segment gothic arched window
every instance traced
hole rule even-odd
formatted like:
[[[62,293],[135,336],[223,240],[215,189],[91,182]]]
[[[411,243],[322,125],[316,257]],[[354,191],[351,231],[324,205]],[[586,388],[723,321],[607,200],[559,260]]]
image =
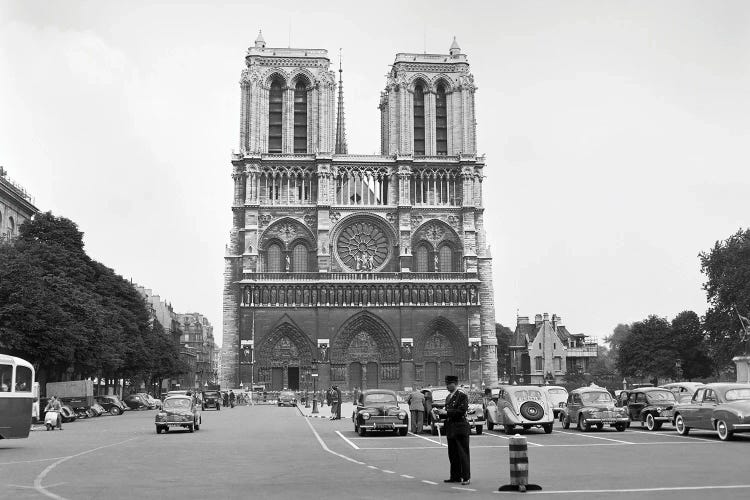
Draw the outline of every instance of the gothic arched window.
[[[8,232],[9,236],[13,237],[15,232],[15,222],[13,217],[11,215],[8,220],[9,224],[8,225]]]
[[[429,272],[429,250],[426,245],[419,245],[416,250],[416,272]]]
[[[451,248],[447,245],[443,245],[439,250],[439,267],[441,272],[453,272],[453,252]]]
[[[266,270],[269,272],[282,272],[281,255],[281,247],[277,244],[274,243],[269,246],[267,252],[266,261]]]
[[[282,120],[283,98],[283,93],[281,84],[278,80],[274,80],[269,91],[269,108],[268,153],[282,153]]]
[[[413,96],[414,140],[414,155],[425,155],[425,115],[424,92],[422,85],[420,84],[415,87]]]
[[[436,153],[439,155],[447,155],[447,114],[446,93],[444,85],[442,83],[437,87],[436,96]]]
[[[300,243],[293,247],[292,256],[292,272],[307,272],[308,256],[308,251],[305,245]]]
[[[300,80],[296,85],[294,93],[294,153],[307,153],[307,91],[304,83]]]

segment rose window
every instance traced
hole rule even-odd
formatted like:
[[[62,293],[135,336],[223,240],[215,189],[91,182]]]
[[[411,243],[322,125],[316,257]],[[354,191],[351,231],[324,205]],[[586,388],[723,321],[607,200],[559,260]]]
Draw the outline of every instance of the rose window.
[[[338,256],[342,263],[351,270],[364,272],[376,270],[382,267],[388,259],[389,253],[389,245],[387,237],[381,228],[372,223],[364,221],[357,221],[348,225],[339,233],[336,246]]]

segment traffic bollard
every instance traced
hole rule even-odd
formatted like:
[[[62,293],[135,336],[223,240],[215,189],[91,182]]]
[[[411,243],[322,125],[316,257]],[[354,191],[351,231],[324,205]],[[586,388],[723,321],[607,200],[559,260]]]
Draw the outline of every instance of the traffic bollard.
[[[531,490],[542,490],[541,486],[528,483],[529,470],[528,451],[526,438],[517,434],[509,439],[509,447],[510,484],[501,486],[498,491],[512,491],[525,492]]]

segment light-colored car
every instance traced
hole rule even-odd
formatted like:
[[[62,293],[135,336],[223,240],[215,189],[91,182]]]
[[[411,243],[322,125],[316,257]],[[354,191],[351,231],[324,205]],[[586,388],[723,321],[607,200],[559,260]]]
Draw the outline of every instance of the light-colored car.
[[[187,428],[189,432],[200,429],[202,421],[200,407],[195,401],[192,396],[178,395],[165,398],[162,410],[158,411],[155,417],[156,432],[159,434],[163,431],[167,431],[172,427],[178,427]]]
[[[731,440],[736,432],[750,432],[750,384],[742,383],[711,383],[697,389],[690,402],[677,404],[674,409],[674,425],[679,435],[687,435],[691,429],[715,430],[720,440],[724,441]]]
[[[149,407],[151,408],[152,404],[154,409],[162,409],[162,401],[159,399],[155,398],[149,394],[145,394],[146,398],[148,399],[150,403]]]
[[[564,387],[558,386],[550,385],[548,386],[544,386],[548,394],[550,401],[552,404],[555,418],[559,418],[558,417],[566,406],[568,399],[568,391]]]
[[[285,406],[296,406],[298,400],[297,395],[294,391],[288,390],[282,390],[279,395],[277,402],[278,407]]]
[[[693,395],[697,389],[704,386],[705,384],[697,382],[677,382],[661,385],[660,387],[668,389],[675,395],[677,402],[688,402],[692,400]]]
[[[520,386],[508,385],[499,388],[497,399],[493,398],[487,405],[487,420],[489,429],[499,426],[503,426],[506,433],[511,434],[515,432],[516,426],[526,430],[536,427],[540,427],[548,434],[553,431],[554,415],[553,407],[546,390],[537,386]]]
[[[466,418],[469,424],[470,428],[474,430],[477,435],[482,435],[485,422],[485,414],[484,407],[481,401],[476,402],[472,402],[472,396],[463,388],[457,389],[463,391],[469,398],[470,402],[467,411]],[[430,387],[422,389],[422,392],[429,391],[432,408],[440,410],[445,408],[446,399],[450,392],[447,388],[441,387]],[[427,424],[430,425],[432,435],[437,435],[444,426],[444,421],[433,420],[431,413],[427,418]]]

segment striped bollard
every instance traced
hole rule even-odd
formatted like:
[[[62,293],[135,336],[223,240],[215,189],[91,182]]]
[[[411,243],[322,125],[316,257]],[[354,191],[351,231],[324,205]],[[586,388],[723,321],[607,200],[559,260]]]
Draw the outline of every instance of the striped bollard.
[[[526,438],[517,434],[509,439],[509,445],[510,484],[501,486],[498,491],[512,491],[525,492],[529,490],[541,490],[542,488],[538,485],[528,483],[529,468],[527,442]]]

